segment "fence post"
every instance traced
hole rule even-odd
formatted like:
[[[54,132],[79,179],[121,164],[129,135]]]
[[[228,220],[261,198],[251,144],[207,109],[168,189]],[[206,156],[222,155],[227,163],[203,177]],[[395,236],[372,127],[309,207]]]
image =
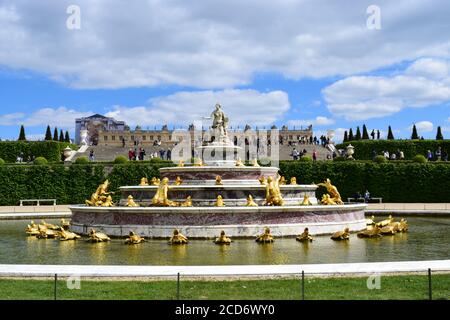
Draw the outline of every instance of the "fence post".
[[[180,300],[180,273],[178,273],[177,276],[177,300]]]
[[[57,300],[57,274],[55,274],[54,277],[54,300]]]
[[[305,284],[304,282],[305,278],[304,274],[304,270],[302,270],[302,275],[301,288],[302,296],[302,300],[305,300],[305,293],[304,288],[305,290]]]
[[[432,285],[431,272],[431,268],[428,268],[428,292],[429,300],[432,300]]]

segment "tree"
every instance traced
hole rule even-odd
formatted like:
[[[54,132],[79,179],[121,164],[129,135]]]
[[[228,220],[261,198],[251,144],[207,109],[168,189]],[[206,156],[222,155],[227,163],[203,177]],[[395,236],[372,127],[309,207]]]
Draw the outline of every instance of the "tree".
[[[369,135],[365,124],[364,123],[363,128],[362,139],[367,139],[367,140],[369,139]]]
[[[70,143],[70,138],[68,130],[67,132],[66,130],[65,137],[64,141],[68,143]]]
[[[353,133],[352,128],[350,128],[348,137],[348,141],[350,141],[354,140],[354,136]]]
[[[58,131],[57,127],[55,127],[53,135],[53,139],[54,141],[58,141],[59,140],[58,135]]]
[[[438,126],[437,131],[436,140],[444,140],[444,139],[443,135],[441,131],[441,128],[442,127]]]
[[[394,140],[394,136],[390,125],[388,128],[388,132],[387,139],[390,140]]]
[[[355,137],[355,140],[361,140],[361,132],[359,127],[358,125]]]
[[[414,124],[412,129],[412,133],[411,138],[412,140],[419,139],[419,138],[415,124]]]
[[[347,142],[348,140],[348,134],[347,130],[345,130],[343,140],[343,142]]]
[[[50,141],[52,140],[52,136],[50,126],[48,125],[46,130],[45,139],[46,141]]]
[[[25,130],[23,125],[21,125],[20,132],[18,140],[21,141],[26,141],[26,139]]]
[[[64,134],[62,128],[60,131],[59,138],[59,142],[64,142]]]

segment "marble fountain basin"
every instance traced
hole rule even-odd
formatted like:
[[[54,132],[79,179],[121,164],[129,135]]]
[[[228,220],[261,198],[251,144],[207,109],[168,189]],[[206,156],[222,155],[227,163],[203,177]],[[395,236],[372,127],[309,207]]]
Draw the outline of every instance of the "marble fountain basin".
[[[237,238],[252,238],[262,233],[265,227],[269,227],[273,235],[277,237],[293,237],[301,233],[305,227],[309,228],[310,233],[314,235],[325,234],[330,234],[348,227],[352,231],[358,231],[366,228],[364,214],[365,204],[344,204],[346,205],[276,206],[247,207],[243,206],[218,207],[90,207],[82,205],[70,207],[72,214],[71,230],[81,234],[88,234],[91,228],[104,232],[111,236],[124,237],[132,230],[143,236],[151,238],[167,238],[171,236],[174,229],[178,229],[190,239],[211,239],[217,237],[223,229],[227,235]]]

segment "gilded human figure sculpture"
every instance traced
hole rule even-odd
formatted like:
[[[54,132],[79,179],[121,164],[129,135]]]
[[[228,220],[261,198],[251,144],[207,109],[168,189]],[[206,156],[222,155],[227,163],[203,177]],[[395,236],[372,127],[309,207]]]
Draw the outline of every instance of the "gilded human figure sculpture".
[[[331,183],[330,179],[326,179],[323,183],[316,184],[319,186],[322,186],[326,188],[328,192],[329,196],[329,197],[332,201],[326,200],[329,202],[323,204],[336,204],[340,205],[344,204],[341,198],[340,194],[335,186],[331,184]]]
[[[52,238],[56,238],[59,236],[59,232],[55,230],[51,229],[48,228],[43,225],[38,225],[38,235],[37,233],[36,237],[42,239]]]
[[[191,196],[188,196],[185,201],[180,204],[181,207],[192,207],[192,200]]]
[[[184,167],[184,161],[183,160],[179,160],[179,162],[177,166],[180,167]]]
[[[260,167],[260,166],[257,159],[256,158],[252,160],[251,165],[255,167]]]
[[[266,187],[266,196],[265,205],[270,206],[282,206],[284,202],[281,193],[279,185],[279,180],[280,182],[281,178],[278,174],[278,177],[274,179],[274,178],[270,176],[267,178]]]
[[[245,166],[245,165],[240,158],[238,160],[237,158],[235,165],[241,167]]]
[[[408,224],[406,219],[402,218],[399,223],[398,230],[400,232],[407,232],[408,230]]]
[[[114,205],[114,203],[111,195],[109,195],[105,198],[107,199],[100,205],[103,207],[113,207]]]
[[[31,221],[31,223],[27,225],[25,231],[28,235],[35,236],[39,234],[38,225],[33,222],[35,221]]]
[[[336,205],[336,203],[332,197],[328,194],[324,194],[322,197],[321,202],[324,205]]]
[[[152,200],[152,205],[157,206],[178,206],[175,202],[168,199],[169,183],[169,179],[165,176],[161,181],[155,194]]]
[[[178,176],[177,176],[175,181],[175,185],[177,185],[177,186],[182,184],[183,180]]]
[[[173,234],[169,241],[170,244],[185,244],[188,242],[188,238],[182,234],[180,233],[178,229],[175,229],[173,232]]]
[[[64,218],[61,218],[60,223],[61,223],[61,227],[66,230],[68,230],[70,226],[70,222],[65,220]]]
[[[110,206],[111,202],[109,198],[113,199],[109,196],[113,193],[108,193],[108,188],[110,184],[109,180],[107,180],[102,184],[97,188],[97,189],[92,195],[90,200],[86,200],[85,202],[87,206]],[[108,205],[103,205],[106,203]]]
[[[152,177],[151,182],[152,185],[157,186],[160,184],[160,179],[155,177]]]
[[[284,176],[281,176],[280,180],[279,181],[279,185],[286,185],[286,180]]]
[[[248,195],[247,200],[246,206],[257,207],[258,205],[253,199],[252,195]]]
[[[223,183],[222,184],[222,179],[220,175],[217,175],[215,180],[215,184],[218,185],[222,185]]]
[[[296,177],[291,177],[290,181],[290,185],[297,185],[297,182]]]
[[[266,227],[263,234],[262,234],[258,236],[257,237],[255,241],[261,243],[270,243],[274,241],[274,239],[270,232],[270,229],[267,227]]]
[[[260,178],[258,179],[261,185],[266,185],[267,181],[266,177],[264,176],[260,176],[262,177],[258,177]]]
[[[296,240],[300,242],[311,242],[313,241],[313,237],[309,234],[309,229],[307,228],[305,228],[303,233],[296,237]]]
[[[301,201],[301,205],[312,205],[311,201],[309,199],[309,195],[305,194],[302,203]]]
[[[226,206],[225,205],[223,199],[221,195],[218,195],[216,201],[215,206],[220,207]]]
[[[393,219],[392,215],[389,215],[388,218],[377,223],[375,224],[379,227],[383,227],[388,225],[393,222],[394,219]]]
[[[225,231],[222,230],[219,237],[215,239],[214,243],[217,244],[224,244],[228,245],[231,244],[232,240],[228,237],[226,236]]]
[[[149,185],[148,180],[146,177],[142,177],[144,178],[141,178],[139,186],[147,186]]]
[[[138,207],[139,205],[137,203],[136,204],[132,195],[129,195],[127,199],[127,202],[126,207]]]

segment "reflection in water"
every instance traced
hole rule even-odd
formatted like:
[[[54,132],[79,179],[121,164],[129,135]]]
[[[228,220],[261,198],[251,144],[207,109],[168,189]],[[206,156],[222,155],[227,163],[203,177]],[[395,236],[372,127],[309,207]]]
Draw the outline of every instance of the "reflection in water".
[[[29,221],[0,221],[0,264],[75,264],[146,265],[203,265],[278,264],[333,263],[416,260],[448,259],[448,250],[450,243],[449,231],[450,218],[415,218],[411,217],[407,219],[410,227],[409,233],[403,233],[371,239],[361,239],[352,233],[349,241],[333,241],[327,236],[316,236],[312,243],[307,242],[301,243],[292,238],[275,238],[274,243],[258,244],[252,239],[238,239],[233,241],[231,245],[215,245],[212,240],[192,240],[186,245],[169,245],[166,240],[150,240],[138,245],[125,245],[123,239],[114,239],[110,242],[102,243],[88,243],[82,239],[75,241],[60,241],[56,239],[39,239],[25,235],[24,230]],[[49,223],[59,223],[59,221],[49,221]]]

